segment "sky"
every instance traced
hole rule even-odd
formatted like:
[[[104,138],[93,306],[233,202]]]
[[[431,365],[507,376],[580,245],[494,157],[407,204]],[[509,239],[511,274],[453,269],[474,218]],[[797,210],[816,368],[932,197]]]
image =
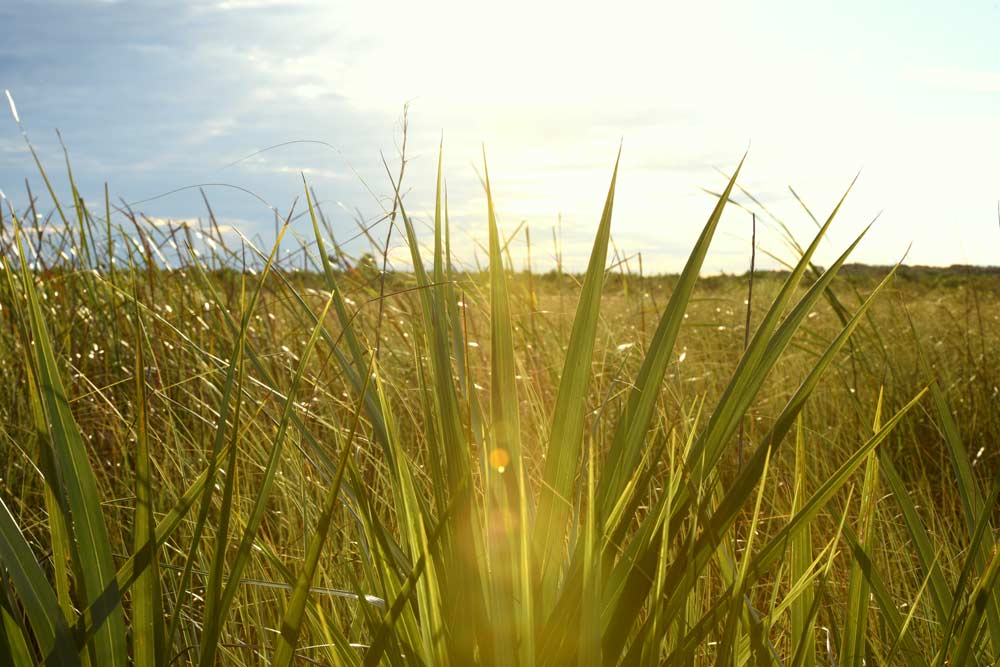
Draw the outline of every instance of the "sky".
[[[302,174],[316,190],[340,240],[357,234],[356,217],[374,221],[393,200],[382,158],[398,170],[403,107],[409,103],[404,201],[425,239],[433,211],[436,163],[441,142],[456,255],[467,265],[485,264],[486,204],[480,181],[484,146],[501,228],[509,234],[526,220],[536,269],[552,266],[554,229],[569,269],[584,268],[620,145],[622,150],[612,229],[616,249],[635,266],[641,252],[645,272],[679,271],[715,203],[712,197],[748,150],[739,183],[805,243],[817,229],[789,187],[823,220],[860,173],[818,255],[829,263],[875,216],[879,218],[853,256],[856,261],[890,265],[908,253],[906,263],[1000,265],[1000,2],[928,2],[573,2],[531,1],[323,2],[308,0],[5,0],[0,7],[0,89],[9,89],[24,127],[62,194],[68,189],[55,128],[62,132],[83,199],[97,202],[107,181],[113,196],[157,218],[187,220],[206,215],[198,189],[157,195],[204,182],[245,187],[284,213],[302,193]],[[37,194],[44,188],[12,116],[0,105],[0,187],[15,204],[26,204],[25,177]],[[220,221],[270,242],[275,217],[268,207],[240,190],[215,185],[204,188]],[[749,261],[751,214],[729,207],[705,265],[706,272],[744,272]],[[763,267],[789,257],[768,214],[760,216],[758,237]],[[406,251],[396,242],[392,261],[404,267]],[[524,258],[523,234],[512,246],[516,262]],[[296,143],[253,155],[268,146],[302,140],[325,143]],[[310,234],[308,221],[300,219],[296,232]]]

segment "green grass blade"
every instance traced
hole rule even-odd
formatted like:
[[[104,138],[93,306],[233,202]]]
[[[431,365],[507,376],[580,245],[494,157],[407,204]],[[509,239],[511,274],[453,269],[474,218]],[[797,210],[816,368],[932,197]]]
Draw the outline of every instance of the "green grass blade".
[[[19,610],[15,610],[11,597],[8,593],[9,586],[6,571],[0,573],[0,663],[12,665],[14,667],[33,667],[37,662],[32,654],[25,636],[26,629],[22,627]]]
[[[903,521],[914,546],[914,552],[929,583],[930,595],[939,622],[945,622],[953,604],[952,594],[941,568],[935,552],[932,539],[904,485],[889,454],[884,449],[880,453],[880,468],[894,499],[901,509]]]
[[[278,667],[286,667],[292,663],[295,649],[302,625],[306,605],[323,546],[326,541],[340,489],[350,458],[374,364],[376,355],[373,351],[365,377],[365,381],[346,441],[342,445],[342,451],[334,481],[325,499],[315,532],[308,548],[304,565],[296,581],[291,600],[283,617],[278,646],[271,663]]]
[[[919,392],[890,419],[834,472],[823,483],[803,505],[801,510],[792,517],[789,521],[755,556],[752,569],[759,577],[781,556],[792,536],[815,517],[866,459],[869,453],[882,443],[908,413],[920,402],[927,392],[926,388]]]
[[[815,638],[815,624],[810,619],[810,611],[813,606],[814,591],[810,588],[797,595],[790,606],[792,650],[795,654],[802,652],[802,667],[816,667]],[[793,584],[801,580],[811,568],[812,558],[812,527],[807,523],[792,539],[790,550],[790,580]],[[800,412],[797,418],[793,498],[791,510],[792,516],[799,511],[804,498],[807,470],[804,426]]]
[[[955,589],[954,602],[943,631],[943,641],[935,662],[937,667],[947,664],[950,648],[955,639],[955,631],[961,621],[963,614],[968,615],[974,609],[978,608],[979,613],[975,615],[977,622],[983,617],[982,611],[987,608],[989,594],[993,587],[982,587],[985,575],[975,585],[976,591],[972,598],[972,604],[964,605],[962,595],[978,566],[978,558],[982,544],[988,539],[991,529],[990,520],[992,512],[1000,498],[1000,479],[996,479],[990,497],[977,519]],[[970,630],[967,622],[962,631]],[[962,664],[952,661],[952,664]],[[984,592],[987,597],[983,599]]]
[[[73,416],[35,287],[35,275],[29,271],[21,240],[21,234],[16,232],[22,268],[21,272],[33,342],[34,364],[38,371],[38,399],[46,417],[52,456],[59,480],[58,484],[70,513],[68,524],[78,559],[75,564],[83,596],[77,603],[89,607],[107,598],[113,599],[106,623],[96,634],[93,641],[94,656],[98,663],[112,667],[126,664],[125,626],[123,614],[117,599],[115,573],[110,543],[97,492],[97,483],[89,463],[84,439]]]
[[[830,577],[830,573],[837,553],[836,546],[839,542],[846,523],[847,513],[843,512],[838,525],[838,531],[827,547],[829,553],[826,565],[817,582],[815,594],[805,620],[805,627],[810,628],[815,628],[816,621]],[[797,636],[793,638],[798,647],[790,662],[790,667],[803,667],[809,663],[809,659],[817,660],[815,638],[814,634]],[[853,487],[848,495],[846,504],[849,505],[853,494]]]
[[[601,542],[597,532],[598,521],[596,513],[595,455],[592,444],[588,447],[587,482],[587,491],[583,545],[584,554],[583,567],[583,590],[581,606],[581,618],[579,634],[578,665],[596,667],[603,664],[600,638],[601,616]]]
[[[233,512],[238,459],[244,389],[246,377],[245,351],[246,343],[245,338],[239,338],[227,379],[226,392],[223,399],[228,407],[230,392],[235,397],[231,420],[229,457],[225,460],[224,469],[225,475],[222,485],[222,495],[220,499],[220,510],[216,519],[214,544],[209,569],[209,574],[203,597],[205,601],[204,611],[205,617],[210,619],[216,617],[216,609],[220,601],[221,591],[229,545],[229,529]],[[220,419],[216,431],[217,444],[229,426],[225,419]],[[245,280],[240,280],[240,309],[246,312]],[[235,382],[230,378],[235,370]],[[214,444],[213,451],[217,450],[220,445]]]
[[[5,504],[0,500],[0,560],[6,570],[23,605],[42,654],[50,657],[46,660],[49,664],[80,665],[75,645],[55,594],[22,534],[15,519]]]
[[[515,359],[509,290],[501,253],[500,240],[490,186],[488,170],[484,163],[488,212],[490,261],[491,391],[491,432],[497,461],[509,461],[501,473],[508,490],[508,499],[514,512],[519,514],[518,501],[518,485],[520,481],[522,456]]]
[[[114,599],[120,600],[121,594],[130,590],[152,560],[154,552],[162,547],[181,525],[186,515],[205,492],[212,472],[229,452],[228,444],[219,454],[211,459],[203,472],[195,479],[176,503],[156,525],[155,534],[155,542],[146,542],[123,563],[116,574],[118,596]],[[75,636],[85,639],[91,637],[104,621],[112,607],[107,597],[93,605],[78,618],[72,629]]]
[[[885,630],[892,639],[894,645],[898,644],[896,652],[904,656],[907,665],[928,665],[927,652],[918,645],[912,635],[906,633],[906,624],[902,618],[884,580],[875,567],[870,555],[871,548],[862,543],[862,539],[849,525],[845,525],[843,532],[853,552],[855,566],[865,580],[867,587],[859,587],[864,593],[870,591],[878,610],[877,615],[885,625]],[[854,599],[849,592],[855,590],[853,579],[849,583],[848,612],[856,616],[861,612],[868,615],[871,604],[867,595],[862,600]],[[864,659],[866,637],[862,634],[855,637],[850,651]],[[844,636],[845,640],[852,628],[849,624],[845,626]],[[857,617],[853,622],[864,628],[864,621],[858,622]],[[841,654],[845,659],[847,654],[842,650]]]
[[[536,547],[541,584],[540,592],[543,609],[552,603],[563,559],[559,555],[563,548],[572,503],[573,487],[576,478],[585,421],[587,390],[590,382],[592,357],[600,308],[618,165],[617,159],[584,281],[561,376],[553,415],[532,542]]]
[[[432,364],[432,381],[435,391],[435,399],[440,416],[437,420],[441,425],[444,446],[443,454],[447,467],[448,478],[446,482],[449,488],[458,488],[468,474],[468,457],[465,438],[454,385],[452,381],[452,369],[447,330],[447,321],[440,299],[435,298],[437,292],[430,289],[432,282],[426,271],[420,252],[419,241],[411,219],[407,214],[398,189],[398,184],[393,183],[400,217],[403,222],[420,300],[422,317]],[[435,229],[441,222],[435,219]],[[438,191],[442,187],[439,180]]]
[[[146,392],[146,365],[144,355],[145,338],[140,311],[137,306],[133,314],[136,322],[135,367],[136,406],[137,415],[135,430],[136,443],[135,464],[135,492],[136,498],[133,534],[134,551],[139,552],[145,545],[155,543],[154,497],[152,488],[147,397]],[[133,663],[138,667],[157,667],[165,663],[165,625],[162,607],[162,597],[158,550],[153,548],[148,564],[139,576],[132,594],[132,613]],[[137,292],[134,303],[138,303]]]
[[[449,523],[462,502],[467,502],[468,498],[464,497],[468,492],[464,486],[455,492],[437,524],[427,537],[427,549],[420,557],[407,577],[399,593],[385,614],[369,648],[365,654],[364,663],[365,667],[373,667],[379,664],[386,650],[393,628],[405,607],[411,600],[416,587],[443,536],[447,531]]]
[[[868,582],[871,577],[871,573],[866,577],[862,564],[871,565],[856,557],[849,577],[846,612],[840,654],[841,662],[846,666],[860,667],[865,661],[869,610],[870,586]],[[874,453],[867,457],[864,483],[861,497],[860,528],[860,536],[857,541],[857,549],[864,551],[871,550],[871,529],[873,521],[878,487],[878,461]]]
[[[67,620],[73,619],[75,613],[70,592],[70,576],[72,553],[65,521],[68,511],[64,506],[51,449],[47,444],[48,432],[45,414],[40,401],[32,400],[30,404],[34,427],[39,442],[38,451],[38,465],[44,477],[44,498],[47,517],[57,598]],[[16,316],[18,337],[24,349],[31,349],[31,335],[28,327],[23,324],[29,321],[17,299],[11,298],[11,308]],[[29,396],[39,395],[36,366],[28,358],[25,365]],[[17,293],[14,284],[15,274],[5,256],[0,256],[7,286],[12,296]]]
[[[447,187],[445,183],[444,196],[444,217],[445,287],[447,310],[452,332],[452,348],[456,363],[456,372],[467,398],[472,397],[472,392],[468,382],[466,351],[464,343],[462,321],[459,311],[458,297],[456,290],[455,270],[453,266],[453,258],[451,248],[451,229],[449,212]],[[479,406],[478,401],[473,401],[474,410]]]
[[[353,364],[347,362],[340,350],[335,350],[336,359],[358,391],[365,382],[358,374],[366,365],[362,344],[354,325],[354,318],[348,312],[344,296],[328,256],[324,239],[320,231],[313,200],[309,188],[305,188],[307,205],[313,227],[314,236],[321,259],[326,288],[334,294],[334,309],[341,327],[341,336],[346,342],[350,359]],[[386,441],[385,418],[376,402],[371,396],[366,394],[365,410],[373,425],[375,439],[381,443]],[[324,336],[329,344],[334,343],[327,337],[328,333],[324,330]],[[389,458],[389,465],[395,465],[393,459]],[[384,446],[383,451],[388,451]]]
[[[754,581],[765,574],[786,551],[793,537],[813,520],[867,458],[868,454],[880,444],[925,394],[924,389],[905,406],[829,477],[801,508],[752,558],[747,573],[747,581]],[[676,582],[666,607],[668,614],[677,613],[686,599],[694,578],[703,570],[716,546],[753,487],[754,481],[760,477],[770,447],[761,446],[757,449],[710,519],[686,560],[675,565],[669,578]],[[780,442],[769,438],[768,442]]]
[[[912,642],[912,637],[909,633],[909,628],[917,612],[921,607],[922,600],[928,586],[931,577],[926,575],[920,588],[911,603],[909,603],[909,611],[897,633],[892,645],[887,653],[885,662],[890,665],[900,646],[907,644]],[[925,656],[921,655],[924,663],[929,664]]]
[[[353,327],[349,326],[350,321],[345,302],[328,255],[324,239],[321,233],[313,201],[303,176],[303,182],[308,210],[312,224],[314,237],[323,270],[323,274],[327,289],[334,293],[334,308],[343,331],[352,358],[358,370],[364,367],[364,355],[361,344]]]
[[[997,581],[1000,576],[1000,549],[994,549],[992,556],[983,574],[972,593],[972,599],[966,614],[966,619],[952,657],[951,664],[956,665],[964,665],[968,664],[973,653],[982,620],[987,613],[997,587]]]
[[[948,405],[947,399],[938,382],[931,384],[931,397],[937,418],[937,423],[944,437],[958,483],[958,495],[962,502],[968,534],[973,535],[979,517],[985,505],[982,492],[973,472],[972,467],[957,424]],[[985,612],[993,657],[1000,656],[1000,591],[990,588],[986,594]],[[976,566],[980,573],[984,573],[991,558],[991,550],[995,550],[997,544],[990,531],[980,545],[975,556]]]
[[[486,474],[491,477],[496,476],[502,486],[495,495],[503,529],[489,532],[497,537],[491,549],[491,556],[496,563],[494,573],[490,580],[493,591],[494,618],[492,624],[496,635],[497,663],[514,665],[514,655],[518,655],[520,664],[530,664],[534,654],[533,599],[531,587],[530,550],[526,542],[526,517],[520,422],[510,297],[484,150],[484,169],[488,214],[490,265],[490,303],[491,371],[490,396],[491,416],[488,442],[490,467]]]
[[[725,629],[722,635],[723,639],[719,647],[716,664],[721,667],[728,662],[740,663],[737,656],[738,639],[737,632],[738,624],[743,618],[746,605],[747,587],[747,574],[753,551],[753,543],[760,524],[760,514],[770,461],[771,449],[768,448],[762,468],[751,520],[748,526],[746,542],[743,557],[735,574],[735,578],[732,585],[736,592],[733,598]],[[723,548],[727,545],[723,541],[719,546]]]
[[[659,392],[669,362],[673,357],[674,345],[710,245],[729,197],[746,157],[744,155],[703,229],[678,279],[652,339],[638,374],[633,382],[625,412],[618,422],[612,448],[606,459],[606,466],[602,473],[599,496],[602,507],[612,497],[620,497],[625,475],[635,468],[652,421]]]
[[[403,223],[420,301],[421,314],[430,360],[434,412],[426,416],[440,434],[430,442],[440,441],[440,450],[430,452],[430,456],[443,458],[445,465],[444,478],[434,480],[435,485],[451,494],[467,486],[471,470],[470,443],[463,421],[454,380],[443,288],[432,283],[425,268],[413,222],[407,213],[397,183],[392,182],[400,219]],[[451,639],[452,659],[460,663],[473,661],[476,643],[483,652],[492,653],[484,594],[484,575],[481,569],[483,548],[482,537],[479,532],[478,508],[469,495],[467,506],[458,510],[452,527],[455,532],[449,539],[454,594],[448,597],[447,614]],[[439,233],[443,224],[440,205],[442,184],[439,173],[436,185],[435,234]]]

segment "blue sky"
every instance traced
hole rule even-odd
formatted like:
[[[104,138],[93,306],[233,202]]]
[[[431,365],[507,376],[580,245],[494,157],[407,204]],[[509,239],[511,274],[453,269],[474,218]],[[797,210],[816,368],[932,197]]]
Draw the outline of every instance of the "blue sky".
[[[284,211],[301,191],[300,171],[314,184],[341,237],[354,235],[353,211],[376,217],[391,195],[379,154],[397,160],[402,104],[411,101],[407,208],[424,217],[433,203],[433,177],[438,141],[444,132],[446,172],[458,251],[470,265],[485,234],[485,206],[475,169],[485,142],[501,222],[509,231],[526,219],[540,246],[534,264],[546,266],[552,229],[561,213],[565,254],[578,268],[584,264],[620,139],[624,145],[613,233],[622,252],[642,252],[647,270],[678,270],[713,204],[700,188],[716,188],[750,145],[742,183],[805,240],[814,228],[787,188],[792,185],[818,215],[826,215],[860,168],[861,177],[820,255],[828,260],[880,211],[882,215],[855,255],[860,262],[892,263],[913,243],[908,262],[1000,264],[997,206],[1000,189],[1000,5],[996,2],[869,2],[693,3],[470,2],[352,3],[268,0],[172,1],[7,0],[0,7],[0,88],[10,89],[27,132],[53,173],[62,160],[53,128],[63,131],[84,199],[97,200],[107,180],[114,196],[133,202],[196,183],[224,182],[248,188]],[[0,115],[0,186],[14,202],[24,199],[23,178],[42,190],[17,128],[7,112]],[[273,215],[257,201],[233,191],[211,187],[207,192],[219,217],[249,234],[271,235]],[[735,208],[726,215],[706,267],[710,271],[743,271],[747,260],[749,217]],[[184,219],[205,215],[199,194],[190,190],[139,205],[150,216]],[[298,139],[325,140],[336,150],[301,143],[262,154],[231,168],[224,165],[266,146]],[[780,255],[783,247],[765,227],[760,238],[763,248]]]

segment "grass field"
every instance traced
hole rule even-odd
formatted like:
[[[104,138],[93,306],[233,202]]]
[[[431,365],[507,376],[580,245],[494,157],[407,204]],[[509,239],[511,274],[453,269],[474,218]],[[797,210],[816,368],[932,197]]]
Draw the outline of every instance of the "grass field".
[[[848,252],[825,269],[810,260],[836,210],[786,271],[744,276],[698,277],[729,192],[721,197],[680,276],[646,276],[610,254],[614,190],[613,178],[586,273],[505,271],[525,252],[524,229],[508,240],[497,226],[489,203],[489,270],[470,272],[451,254],[447,207],[439,194],[432,236],[418,235],[400,197],[372,236],[372,254],[362,259],[344,256],[307,188],[299,209],[314,234],[303,242],[285,234],[281,255],[219,233],[209,215],[203,227],[160,224],[112,206],[61,206],[44,234],[23,225],[49,204],[19,212],[3,201],[4,270],[0,282],[0,365],[6,378],[0,401],[0,562],[0,664],[338,664],[654,665],[996,665],[1000,659],[1000,561],[995,530],[1000,431],[1000,277],[989,272],[851,267]],[[381,249],[388,229],[410,245],[412,271],[381,274]]]

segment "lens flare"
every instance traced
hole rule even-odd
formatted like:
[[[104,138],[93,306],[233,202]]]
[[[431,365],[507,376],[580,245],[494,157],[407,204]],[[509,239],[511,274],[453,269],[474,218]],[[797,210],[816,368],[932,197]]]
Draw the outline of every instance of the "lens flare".
[[[491,467],[495,468],[499,473],[503,473],[510,462],[510,456],[506,449],[500,448],[495,448],[490,453],[489,458]]]

